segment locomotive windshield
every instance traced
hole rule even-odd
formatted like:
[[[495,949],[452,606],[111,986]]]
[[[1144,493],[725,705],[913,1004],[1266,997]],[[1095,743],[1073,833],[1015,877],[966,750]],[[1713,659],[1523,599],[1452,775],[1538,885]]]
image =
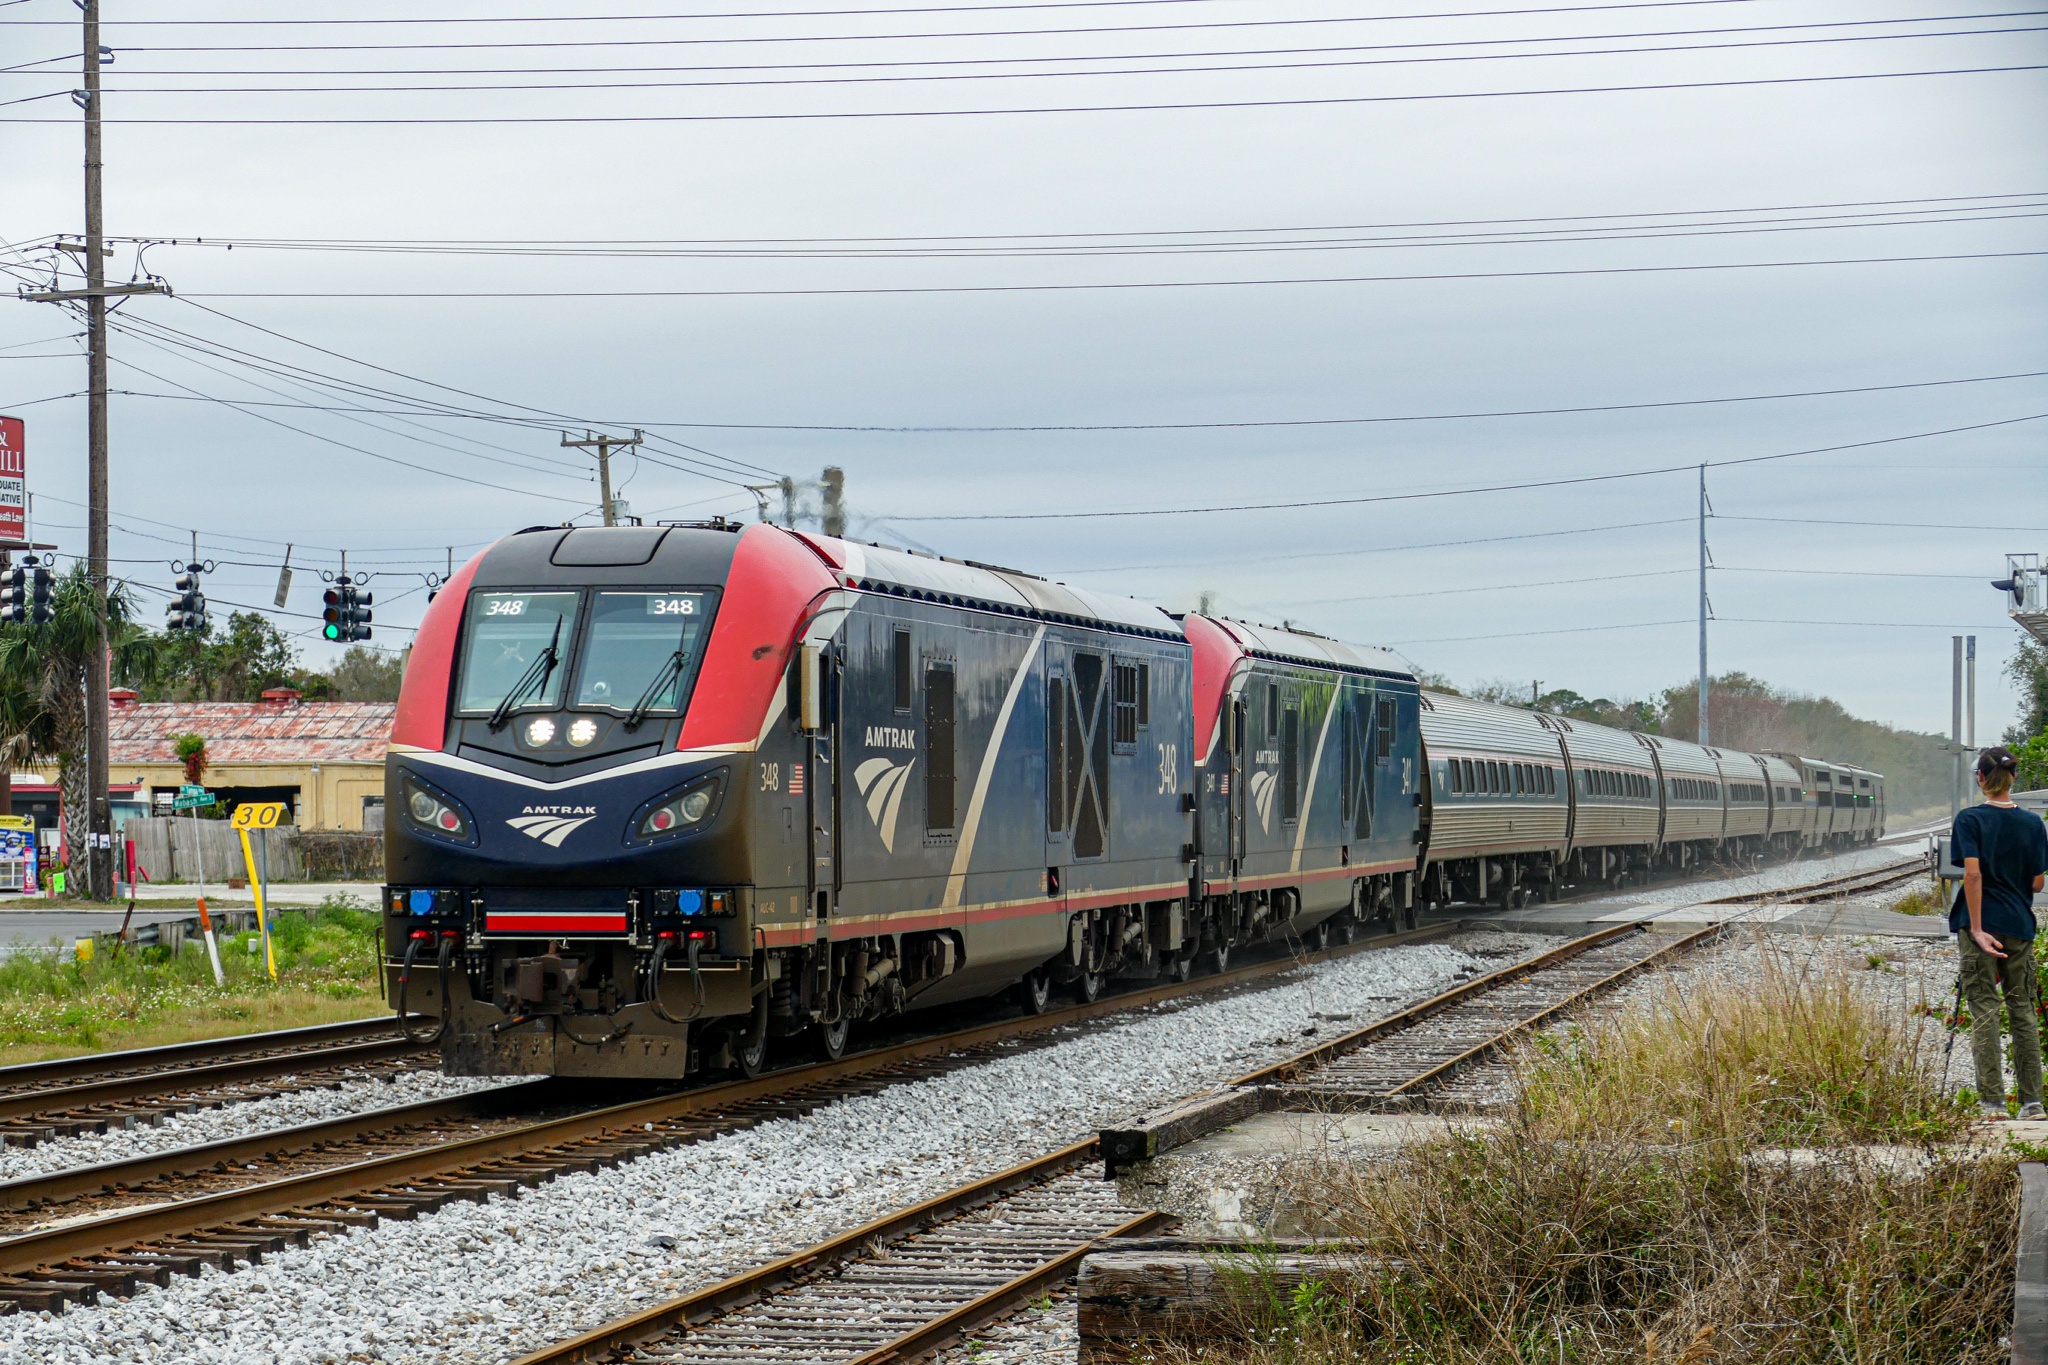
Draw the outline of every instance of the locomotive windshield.
[[[572,640],[579,595],[574,592],[478,592],[470,598],[458,710],[479,714],[525,706],[551,707],[558,703],[566,670],[561,661]]]
[[[598,592],[595,597],[577,681],[574,705],[580,708],[603,708],[626,713],[632,717],[675,712],[684,696],[700,655],[711,609],[708,593]]]

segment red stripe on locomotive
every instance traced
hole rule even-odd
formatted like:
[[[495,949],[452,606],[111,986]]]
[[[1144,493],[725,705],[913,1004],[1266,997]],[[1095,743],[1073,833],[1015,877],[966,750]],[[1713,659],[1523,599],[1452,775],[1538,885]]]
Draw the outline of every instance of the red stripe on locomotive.
[[[405,671],[391,733],[391,743],[439,751],[444,745],[457,639],[466,599],[478,567],[489,552],[488,546],[460,568],[429,604],[416,633]]]

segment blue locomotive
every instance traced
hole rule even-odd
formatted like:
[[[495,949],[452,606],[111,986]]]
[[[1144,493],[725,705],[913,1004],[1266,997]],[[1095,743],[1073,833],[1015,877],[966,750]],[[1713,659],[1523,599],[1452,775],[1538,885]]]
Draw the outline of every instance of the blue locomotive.
[[[838,1056],[854,1022],[1009,991],[1037,1012],[1059,991],[1091,999],[1110,977],[1186,977],[1246,944],[1288,935],[1319,943],[1455,902],[1511,904],[1666,869],[1876,838],[1883,822],[1881,777],[1789,756],[1742,755],[1424,692],[1397,657],[1297,631],[1165,611],[1010,570],[757,525],[531,529],[501,539],[464,567],[429,606],[408,665],[387,765],[386,971],[396,1008],[430,1018],[451,1072],[649,1077],[760,1069],[772,1039],[802,1038],[822,1056]]]

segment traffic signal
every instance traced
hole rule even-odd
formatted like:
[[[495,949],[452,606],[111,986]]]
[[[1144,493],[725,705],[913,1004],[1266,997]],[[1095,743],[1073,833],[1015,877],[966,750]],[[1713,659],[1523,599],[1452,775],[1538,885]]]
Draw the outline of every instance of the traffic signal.
[[[0,584],[0,624],[20,625],[28,621],[29,575],[26,567],[16,566],[8,570]]]
[[[174,587],[177,594],[167,606],[166,631],[187,631],[197,635],[203,633],[209,625],[206,610],[206,600],[201,592],[200,575],[197,566],[189,565],[174,579]]]
[[[351,578],[342,575],[323,595],[323,638],[335,642],[349,642],[370,639],[372,614],[369,609],[373,599],[372,593],[359,590]]]
[[[31,570],[30,622],[40,626],[54,621],[54,574],[47,564],[37,563]]]

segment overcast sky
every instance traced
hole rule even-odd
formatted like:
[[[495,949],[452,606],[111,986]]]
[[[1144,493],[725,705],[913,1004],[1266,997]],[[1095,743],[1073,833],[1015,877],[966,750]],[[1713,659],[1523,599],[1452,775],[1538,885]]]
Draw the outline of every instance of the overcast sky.
[[[1988,582],[2011,550],[2048,550],[2048,420],[2048,372],[2048,29],[2039,13],[1993,4],[1732,0],[1594,7],[1207,0],[934,6],[832,0],[616,9],[658,17],[546,23],[547,3],[298,7],[108,0],[107,226],[116,237],[209,238],[142,257],[178,294],[129,301],[113,344],[113,552],[135,581],[163,587],[196,528],[216,601],[267,605],[286,542],[300,572],[283,624],[309,632],[321,567],[376,565],[377,644],[401,645],[425,602],[417,575],[519,526],[594,515],[589,458],[560,446],[555,413],[666,438],[618,475],[639,516],[754,515],[744,483],[842,465],[859,533],[1189,608],[1212,592],[1218,611],[1391,646],[1462,683],[1498,677],[1614,697],[1649,695],[1695,671],[1695,472],[1394,501],[1357,501],[1792,455],[1709,470],[1713,662],[1905,727],[1946,730],[1950,634],[1980,637],[1982,741],[2011,721],[2014,699],[1997,674],[2017,638]],[[0,256],[29,281],[54,235],[80,229],[76,8],[63,0],[0,5],[0,66],[68,59],[0,76],[0,134]],[[42,536],[83,551],[84,400],[84,366],[67,313],[14,302],[0,308],[0,411],[25,417]],[[564,254],[281,249],[312,241],[667,243]],[[398,414],[395,401],[305,387],[281,365],[531,424]],[[630,85],[629,89],[304,91],[307,86]],[[486,20],[481,23],[256,24],[277,14]],[[1878,387],[1885,391],[1662,407],[1631,406]],[[1161,515],[1021,520],[1021,514],[1143,512]]]

